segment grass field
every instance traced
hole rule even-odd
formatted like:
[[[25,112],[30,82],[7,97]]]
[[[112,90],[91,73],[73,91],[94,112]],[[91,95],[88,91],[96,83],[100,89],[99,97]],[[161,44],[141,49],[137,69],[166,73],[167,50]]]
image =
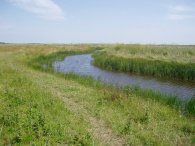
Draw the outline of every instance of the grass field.
[[[115,45],[105,48],[102,52],[95,55],[94,56],[95,59],[94,64],[100,67],[107,68],[105,69],[112,70],[121,71],[134,73],[155,76],[160,77],[180,79],[180,80],[184,80],[195,81],[195,46],[191,46],[157,45]]]
[[[195,120],[194,113],[185,113],[154,97],[156,95],[150,92],[147,93],[138,89],[129,88],[125,89],[119,89],[112,87],[105,86],[100,81],[95,81],[89,77],[82,77],[72,74],[65,75],[53,72],[49,66],[54,59],[61,59],[65,56],[80,53],[88,52],[101,47],[113,47],[98,45],[0,45],[0,140],[0,145],[55,145],[59,144],[78,145],[154,145],[195,145]],[[46,68],[42,68],[42,64],[47,64]],[[195,106],[192,102],[192,108]]]

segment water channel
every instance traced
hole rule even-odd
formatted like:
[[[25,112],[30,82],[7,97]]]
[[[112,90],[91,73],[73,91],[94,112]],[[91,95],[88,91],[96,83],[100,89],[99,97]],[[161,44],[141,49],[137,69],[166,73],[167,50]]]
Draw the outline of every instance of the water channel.
[[[176,96],[181,99],[185,100],[189,99],[195,95],[195,83],[191,82],[174,80],[167,80],[150,77],[143,76],[124,73],[114,72],[109,71],[98,68],[93,65],[92,62],[93,61],[92,54],[84,54],[82,55],[78,55],[70,56],[66,57],[63,61],[57,61],[53,63],[53,67],[55,71],[66,73],[72,72],[80,75],[84,75],[91,76],[95,79],[97,79],[107,83],[119,86],[124,86],[128,85],[139,86],[140,88],[147,89],[151,89],[158,92],[168,95]]]

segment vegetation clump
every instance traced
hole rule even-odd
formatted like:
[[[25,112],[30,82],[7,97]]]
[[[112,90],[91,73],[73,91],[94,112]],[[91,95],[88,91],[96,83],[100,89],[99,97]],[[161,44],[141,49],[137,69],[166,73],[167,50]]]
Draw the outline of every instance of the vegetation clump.
[[[171,78],[183,80],[195,81],[195,46],[166,46],[144,45],[120,45],[118,46],[104,49],[103,51],[99,52],[94,55],[94,65],[110,70],[126,72],[139,74],[155,76],[160,77]]]

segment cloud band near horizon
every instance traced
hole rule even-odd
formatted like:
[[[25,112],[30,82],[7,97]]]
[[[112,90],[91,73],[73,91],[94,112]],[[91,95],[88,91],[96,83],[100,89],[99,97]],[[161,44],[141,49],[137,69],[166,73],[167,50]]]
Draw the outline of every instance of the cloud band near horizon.
[[[63,20],[64,18],[64,13],[62,9],[52,0],[7,0],[11,3],[16,6],[21,8],[22,9],[32,13],[41,18],[49,20]]]

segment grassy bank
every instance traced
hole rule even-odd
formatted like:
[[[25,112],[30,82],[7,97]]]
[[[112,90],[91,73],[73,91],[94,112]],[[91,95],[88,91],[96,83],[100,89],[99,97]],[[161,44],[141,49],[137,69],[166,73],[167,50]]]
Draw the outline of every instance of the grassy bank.
[[[188,101],[183,101],[177,98],[178,97],[167,96],[160,93],[157,93],[151,90],[144,90],[138,87],[126,86],[125,88],[121,88],[120,90],[126,92],[127,94],[132,93],[141,96],[145,98],[149,98],[162,103],[170,106],[174,108],[184,114],[195,114],[195,97]],[[52,64],[55,60],[60,60],[64,59],[64,57],[77,54],[82,54],[87,53],[94,52],[94,49],[88,49],[90,50],[76,51],[62,51],[54,53],[47,55],[41,55],[32,59],[29,61],[29,65],[33,67],[35,69],[41,70],[55,74],[56,74],[53,69]],[[76,80],[82,84],[87,85],[90,87],[101,88],[106,88],[110,89],[115,90],[113,86],[108,86],[98,81],[93,80],[92,78],[80,77],[77,75],[72,74],[68,74],[64,75],[64,74],[57,73],[57,75],[59,75],[68,79],[70,78],[71,79]],[[103,59],[107,58],[102,55],[101,56],[99,61],[96,57],[95,62],[101,62]]]
[[[124,144],[137,145],[193,145],[195,142],[195,120],[193,114],[185,115],[168,104],[157,100],[152,93],[148,93],[146,99],[146,92],[142,93],[139,89],[128,88],[124,89],[117,89],[112,87],[108,87],[97,81],[92,80],[90,77],[82,77],[72,74],[68,74],[64,75],[52,72],[49,68],[52,61],[61,54],[63,54],[60,58],[72,54],[69,51],[74,49],[73,54],[76,53],[82,53],[86,51],[90,51],[92,46],[56,46],[47,45],[45,46],[35,46],[0,46],[0,101],[2,106],[0,108],[0,145],[7,145],[11,144],[16,145],[27,145],[31,144],[43,145],[48,144],[55,145],[59,144],[80,145],[120,145]],[[41,69],[46,62],[48,68]]]
[[[94,55],[95,61],[94,59],[94,64],[100,67],[110,70],[120,71],[134,73],[154,76],[161,77],[173,78],[183,80],[195,81],[195,46],[170,46],[140,45],[120,45],[116,46],[113,46],[105,49],[101,52]]]
[[[66,145],[64,144],[77,145],[91,145],[95,142],[95,138],[92,138],[92,136],[86,128],[90,129],[89,123],[85,121],[82,117],[72,112],[65,106],[61,100],[46,89],[44,83],[40,80],[44,80],[44,75],[40,78],[41,72],[40,74],[30,70],[25,66],[23,61],[32,56],[42,52],[49,53],[47,52],[52,50],[48,48],[53,46],[24,46],[0,46],[0,68],[1,66],[0,75],[0,101],[1,105],[0,110],[0,145],[55,145],[59,144]],[[34,52],[36,48],[42,50],[40,51]],[[37,79],[41,81],[36,82]]]

